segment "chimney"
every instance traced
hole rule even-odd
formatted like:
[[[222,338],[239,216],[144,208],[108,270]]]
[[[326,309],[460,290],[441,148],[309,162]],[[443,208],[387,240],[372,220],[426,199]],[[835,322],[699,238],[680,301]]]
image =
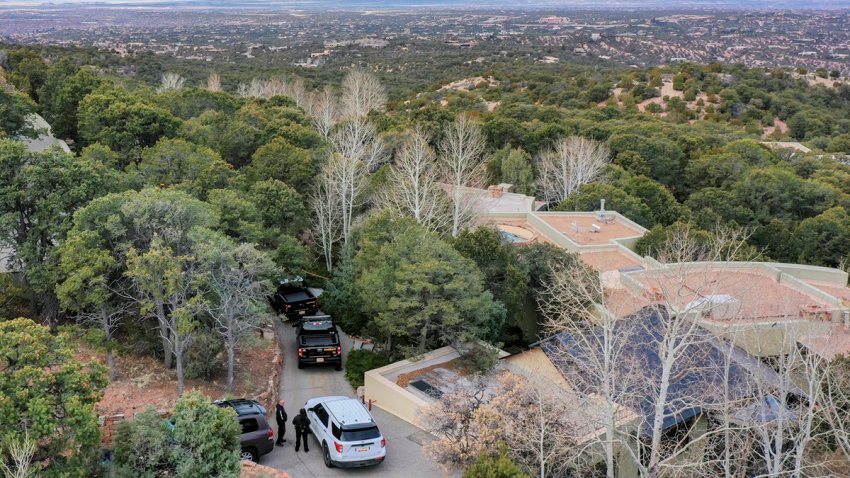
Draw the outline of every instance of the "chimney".
[[[504,192],[503,186],[499,185],[492,185],[488,187],[489,194],[491,198],[500,198]]]

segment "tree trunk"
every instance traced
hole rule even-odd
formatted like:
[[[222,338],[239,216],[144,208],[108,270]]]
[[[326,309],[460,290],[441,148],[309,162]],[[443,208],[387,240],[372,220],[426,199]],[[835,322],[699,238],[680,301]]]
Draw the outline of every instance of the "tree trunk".
[[[59,308],[58,299],[55,294],[51,292],[45,293],[44,302],[45,305],[44,310],[45,318],[49,326],[51,334],[56,335],[58,332]]]
[[[184,381],[183,358],[183,345],[180,339],[179,335],[175,334],[174,338],[175,346],[174,346],[177,380],[178,390],[177,388],[178,397],[182,397],[184,390]]]
[[[670,381],[671,371],[674,359],[672,353],[668,352],[668,356],[664,358],[661,379],[659,386],[659,390],[654,409],[654,414],[652,433],[650,456],[648,467],[651,476],[656,476],[660,474],[659,465],[661,458],[661,440],[663,432],[664,411],[668,395]]]
[[[104,336],[106,343],[107,351],[106,355],[108,368],[108,377],[111,382],[115,380],[115,369],[114,354],[111,348],[112,332],[109,315],[105,309],[101,309],[101,324],[105,335]]]
[[[156,301],[156,315],[158,320],[164,355],[163,365],[169,370],[172,366],[172,360],[173,352],[170,339],[170,333],[165,312],[164,304],[160,301]]]
[[[108,350],[106,358],[107,358],[108,370],[108,377],[111,383],[115,380],[115,367],[114,354],[112,350]]]
[[[235,342],[233,339],[232,333],[228,333],[227,344],[227,358],[228,362],[227,381],[227,393],[232,395],[235,378]]]
[[[452,237],[458,237],[460,230],[460,223],[461,207],[462,195],[461,191],[462,185],[456,183],[454,193],[453,217],[452,232]]]
[[[427,343],[428,329],[430,325],[430,319],[426,319],[426,320],[420,332],[420,338],[419,351],[422,355],[427,351],[426,348]]]

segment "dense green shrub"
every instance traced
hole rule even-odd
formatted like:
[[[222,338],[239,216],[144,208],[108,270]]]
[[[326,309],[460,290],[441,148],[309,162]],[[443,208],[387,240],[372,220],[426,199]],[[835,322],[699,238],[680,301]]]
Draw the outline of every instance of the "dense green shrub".
[[[463,474],[463,478],[530,478],[530,475],[522,471],[522,469],[508,457],[506,452],[503,447],[496,456],[486,452],[479,455],[475,462],[466,469]]]
[[[223,338],[215,330],[205,329],[194,335],[191,345],[187,354],[186,365],[186,378],[193,379],[198,378],[208,380],[212,379],[218,376],[222,369],[221,353],[223,350]]]
[[[367,350],[351,350],[348,355],[345,364],[345,374],[347,379],[354,388],[364,385],[364,372],[384,366],[390,363],[389,358],[383,354]]]
[[[94,407],[101,397],[107,383],[105,369],[94,363],[82,363],[74,360],[74,350],[68,343],[67,334],[52,335],[46,327],[24,318],[0,321],[0,418],[0,434],[21,437],[26,434],[36,443],[31,464],[32,477],[76,477],[91,476],[99,456],[100,434]],[[8,460],[0,450],[0,460]]]
[[[475,374],[485,374],[493,369],[498,362],[499,358],[499,350],[493,347],[484,346],[479,343],[473,343],[470,347],[460,355],[460,360],[462,367]]]
[[[154,478],[167,474],[174,469],[175,450],[168,441],[169,431],[164,418],[152,407],[148,407],[145,411],[139,413],[130,421],[123,422],[118,426],[115,438],[115,447],[113,451],[113,460],[114,472],[117,477]]]
[[[178,401],[169,425],[152,407],[136,416],[134,420],[121,424],[118,429],[113,459],[115,475],[119,478],[145,478],[168,477],[188,478],[212,476],[223,478],[234,478],[240,475],[239,442],[239,426],[231,409],[218,407],[200,392],[191,392]]]

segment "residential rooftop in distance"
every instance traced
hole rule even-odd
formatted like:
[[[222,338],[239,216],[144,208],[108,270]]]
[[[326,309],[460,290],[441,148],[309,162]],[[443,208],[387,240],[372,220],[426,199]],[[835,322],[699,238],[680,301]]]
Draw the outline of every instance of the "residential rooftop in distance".
[[[540,219],[578,245],[599,245],[608,244],[615,240],[631,238],[638,238],[644,235],[645,229],[638,226],[634,223],[626,220],[617,214],[606,213],[604,221],[594,212],[549,212],[537,214]]]
[[[641,267],[641,259],[635,254],[630,254],[618,248],[613,248],[604,250],[584,250],[579,253],[581,260],[586,264],[598,272],[604,272],[618,270],[626,270]]]

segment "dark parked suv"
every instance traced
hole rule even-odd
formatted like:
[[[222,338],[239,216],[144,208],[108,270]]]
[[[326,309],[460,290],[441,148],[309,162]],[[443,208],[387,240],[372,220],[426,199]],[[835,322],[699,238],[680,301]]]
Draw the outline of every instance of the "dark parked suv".
[[[274,433],[266,418],[266,409],[255,400],[235,399],[233,400],[221,400],[213,402],[218,406],[232,408],[236,413],[241,429],[240,439],[242,459],[257,462],[260,457],[271,452],[274,448]]]
[[[305,316],[298,322],[296,336],[298,356],[298,368],[302,369],[306,364],[333,364],[338,372],[342,369],[342,351],[339,336],[339,332],[331,317],[327,315]]]

